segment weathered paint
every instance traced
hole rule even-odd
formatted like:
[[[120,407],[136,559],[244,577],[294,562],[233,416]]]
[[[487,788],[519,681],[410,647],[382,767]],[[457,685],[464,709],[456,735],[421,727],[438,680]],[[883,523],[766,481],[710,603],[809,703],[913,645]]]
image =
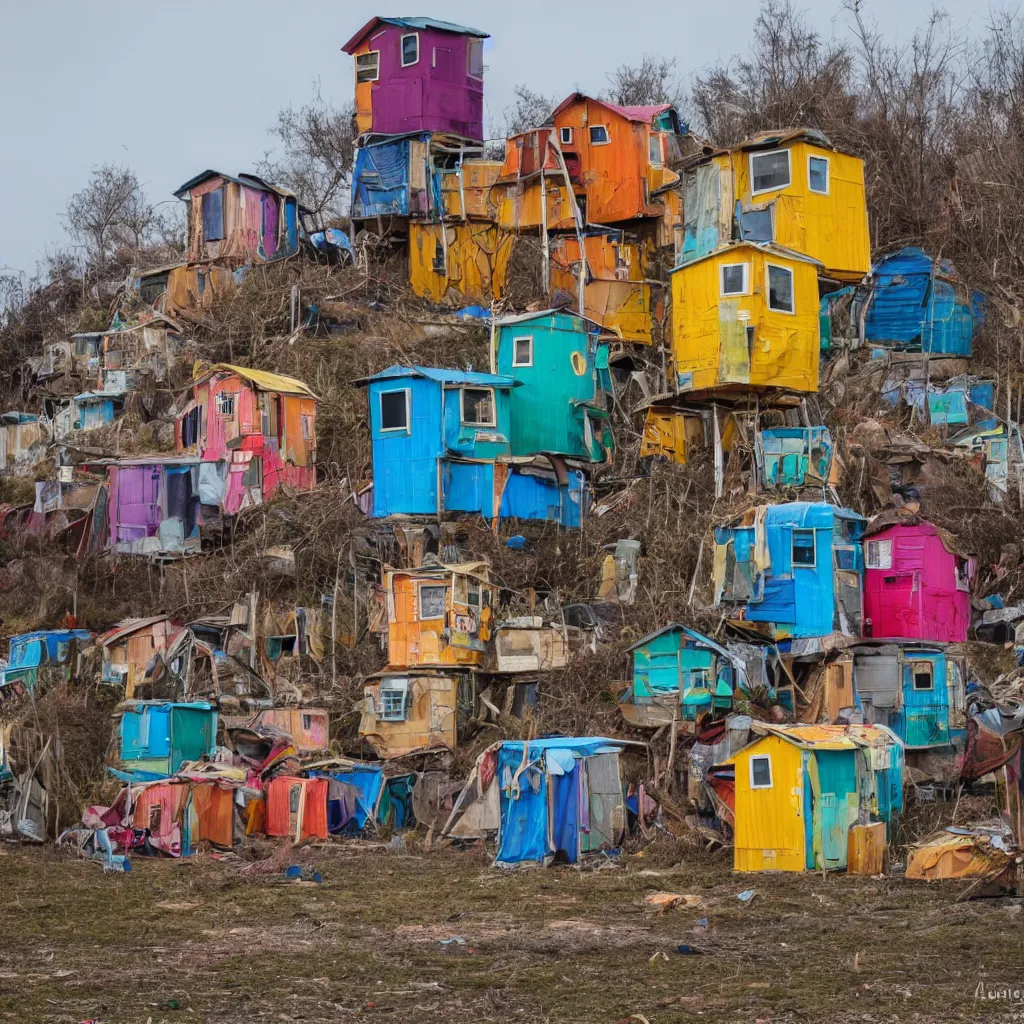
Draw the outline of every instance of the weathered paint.
[[[469,675],[413,672],[406,675],[386,675],[365,685],[359,727],[359,735],[368,740],[380,758],[396,757],[419,750],[438,747],[457,748],[460,688],[467,697],[473,689]],[[388,699],[386,708],[381,691],[403,694],[401,711],[393,711],[395,696]]]
[[[983,297],[978,293],[971,294],[949,261],[931,258],[919,247],[906,247],[878,261],[858,298],[858,306],[867,308],[864,314],[864,338],[872,345],[955,356],[971,357],[974,332],[983,320]]]
[[[496,218],[496,209],[492,197],[493,187],[502,171],[503,162],[482,158],[463,158],[456,170],[440,173],[441,208],[444,217],[454,219],[478,219],[494,222]]]
[[[849,510],[822,503],[793,502],[753,509],[731,524],[716,528],[714,557],[715,605],[731,607],[745,621],[762,624],[773,637],[817,638],[838,632],[851,636],[860,636],[863,562],[862,541],[864,518]]]
[[[373,18],[342,49],[356,59],[355,80],[356,123],[358,131],[392,135],[418,131],[439,131],[452,132],[473,140],[483,140],[483,65],[471,66],[471,50],[479,50],[487,34],[474,29],[424,18]],[[359,56],[373,52],[379,54],[377,76],[373,81],[359,82]],[[402,66],[402,40],[404,36],[415,36],[418,40],[415,62]]]
[[[208,169],[176,190],[175,196],[187,203],[188,240],[186,258],[189,264],[215,260],[229,261],[238,266],[252,262],[263,263],[293,255],[299,247],[295,231],[297,199],[291,192],[252,175],[232,176]]]
[[[409,226],[409,282],[414,294],[438,304],[446,303],[454,305],[478,304],[487,305],[502,298],[505,293],[509,262],[514,244],[514,234],[500,227],[482,222],[431,224],[412,222]]]
[[[201,471],[200,490],[203,504],[217,504],[226,515],[236,515],[241,509],[266,501],[285,488],[304,492],[316,487],[316,398],[304,383],[288,377],[226,364],[217,364],[211,367],[199,367],[192,389],[192,401],[179,416],[176,429],[178,451],[198,451],[200,462],[217,466],[215,471]]]
[[[870,244],[863,160],[835,150],[820,133],[801,130],[783,134],[765,132],[731,150],[711,155],[686,173],[684,208],[684,261],[701,258],[735,237],[770,242],[792,250],[821,263],[823,276],[838,280],[858,282],[870,269]],[[789,184],[754,194],[751,181],[751,156],[773,153],[789,153]],[[828,162],[826,192],[812,191],[810,177],[811,159]]]
[[[212,758],[216,745],[217,721],[218,715],[216,709],[205,703],[168,703],[156,701],[137,701],[126,707],[122,714],[120,723],[121,759],[131,768],[167,775],[177,772],[185,762]]]
[[[531,467],[512,466],[501,496],[500,517],[507,518],[546,520],[556,522],[568,528],[579,528],[591,500],[588,480],[582,471],[562,468],[557,470],[538,470]]]
[[[818,304],[818,265],[771,248],[738,242],[672,271],[672,353],[675,388],[683,392],[736,384],[740,389],[772,388],[804,392],[818,391],[820,351]],[[768,278],[770,266],[792,273],[793,313],[769,309]],[[745,294],[722,296],[722,268],[726,265],[744,266]]]
[[[430,194],[428,172],[429,133],[392,138],[373,136],[363,141],[356,151],[352,182],[351,219],[356,222],[378,217],[407,217],[411,215],[425,216],[430,208]]]
[[[971,620],[970,581],[973,575],[973,561],[958,553],[951,545],[951,539],[930,523],[923,521],[911,524],[896,524],[869,536],[865,541],[864,611],[864,635],[882,638],[903,638],[955,643],[966,642]]]
[[[582,227],[582,217],[557,142],[557,134],[553,128],[537,128],[509,137],[506,141],[505,159],[491,192],[497,225],[515,231],[538,230],[545,227],[549,231],[573,230]]]
[[[174,520],[175,550],[198,544],[198,529],[201,517],[198,489],[198,459],[183,459],[123,460],[106,465],[109,500],[106,507],[107,524],[109,531],[108,546],[121,553],[147,553],[161,551],[161,525],[166,532]]]
[[[606,357],[607,351],[594,324],[567,311],[550,310],[496,321],[496,371],[523,384],[510,393],[510,449],[513,457],[543,452],[602,462],[612,454],[613,442],[607,420],[607,407],[611,389]],[[523,357],[526,346],[529,350],[528,358]],[[596,364],[605,362],[603,370]]]
[[[43,429],[37,415],[19,412],[10,412],[0,416],[0,472],[16,474],[26,474],[31,472],[36,462],[45,453]]]
[[[833,482],[833,447],[830,433],[826,427],[782,427],[759,431],[759,443],[756,453],[761,486],[770,489],[789,486],[803,486]]]
[[[690,448],[704,443],[705,435],[703,420],[698,413],[674,409],[668,406],[653,405],[648,407],[639,456],[644,457],[658,455],[680,464],[686,464]]]
[[[1003,501],[1007,493],[1009,476],[1008,447],[1009,441],[1005,427],[1001,425],[992,425],[991,419],[988,423],[966,429],[949,438],[948,443],[954,447],[963,449],[970,453],[972,460],[989,482],[988,490],[991,500],[998,503]]]
[[[258,713],[253,727],[267,726],[281,730],[291,737],[293,744],[300,753],[313,753],[327,751],[329,744],[330,715],[327,710],[314,708],[269,708]]]
[[[620,232],[592,232],[583,236],[583,253],[581,257],[580,239],[574,234],[551,239],[551,260],[550,279],[553,294],[559,291],[574,297],[573,307],[578,309],[581,262],[585,261],[583,296],[583,314],[623,340],[650,345],[652,338],[651,286],[647,281],[650,246],[644,243],[625,241]]]
[[[129,620],[123,622],[96,638],[96,642],[103,650],[103,665],[102,676],[104,683],[123,683],[125,699],[134,698],[136,688],[142,683],[147,668],[156,653],[165,651],[181,630],[181,626],[173,624],[169,616],[160,616],[153,619]]]

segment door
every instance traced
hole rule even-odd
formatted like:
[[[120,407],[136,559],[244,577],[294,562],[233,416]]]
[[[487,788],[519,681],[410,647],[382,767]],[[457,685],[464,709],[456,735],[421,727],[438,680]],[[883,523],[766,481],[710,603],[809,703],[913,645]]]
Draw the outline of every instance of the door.
[[[945,662],[941,655],[908,658],[903,665],[903,684],[902,688],[903,704],[896,731],[901,735],[907,747],[927,747],[947,745],[950,741],[949,733],[948,694],[945,678]]]
[[[588,798],[588,813],[584,819],[580,845],[582,852],[615,848],[619,843],[625,827],[625,808],[617,752],[593,754],[580,763],[584,765],[585,783],[583,795]]]
[[[845,869],[847,862],[847,844],[849,825],[849,795],[856,792],[856,778],[855,755],[853,751],[816,751],[814,756],[817,763],[820,790],[816,810],[816,831],[820,841],[822,867],[832,870]]]
[[[751,368],[750,348],[753,341],[754,328],[748,324],[749,314],[739,309],[740,299],[728,298],[719,300],[719,338],[720,342],[719,363],[719,382],[749,383]]]
[[[154,535],[161,518],[160,499],[160,468],[155,465],[123,468],[118,472],[117,483],[118,504],[116,542],[128,542]]]

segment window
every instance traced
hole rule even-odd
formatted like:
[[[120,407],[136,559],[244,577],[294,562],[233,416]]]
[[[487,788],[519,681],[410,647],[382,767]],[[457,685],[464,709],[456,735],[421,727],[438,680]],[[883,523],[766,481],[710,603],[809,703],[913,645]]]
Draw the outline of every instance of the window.
[[[794,275],[791,269],[768,263],[767,268],[768,292],[768,305],[770,310],[792,314],[795,312],[794,295]]]
[[[587,370],[587,362],[585,356],[580,351],[574,351],[571,355],[570,360],[573,371],[577,376],[582,376],[586,374]]]
[[[914,664],[912,668],[912,683],[914,691],[928,691],[933,690],[934,686],[933,675],[933,665],[929,662],[923,662],[918,664]]]
[[[409,431],[411,390],[407,389],[400,390],[381,392],[380,397],[380,431]]]
[[[607,126],[603,125],[590,125],[589,132],[589,138],[591,145],[602,145],[610,143],[610,138]]]
[[[512,363],[513,367],[528,367],[533,365],[533,340],[532,336],[514,337],[513,342],[514,349]]]
[[[571,127],[561,127],[559,133],[560,143],[563,145],[571,145],[573,142],[573,128]]]
[[[478,78],[482,78],[484,69],[483,60],[483,40],[479,38],[470,38],[467,49],[468,57],[468,73],[471,77]]]
[[[418,591],[419,605],[419,617],[420,621],[443,619],[445,614],[447,594],[449,587],[445,584],[421,584]]]
[[[791,182],[790,150],[785,149],[761,153],[753,153],[750,157],[750,174],[752,185],[752,194],[775,190],[787,187]]]
[[[369,51],[368,53],[362,54],[356,56],[356,83],[373,82],[379,80],[379,51]]]
[[[651,134],[649,138],[649,161],[652,166],[660,168],[663,164],[663,136],[656,134]]]
[[[217,412],[221,415],[230,417],[234,415],[236,393],[225,392],[221,392],[217,394],[216,402]]]
[[[867,550],[866,567],[870,569],[891,569],[893,564],[892,553],[893,540],[876,540],[867,542]]]
[[[472,426],[495,426],[494,397],[493,389],[487,388],[464,388],[461,392],[461,421],[463,425]]]
[[[308,414],[302,414],[300,417],[302,437],[304,441],[310,441],[314,440],[313,416]]]
[[[815,531],[811,529],[794,529],[792,539],[792,566],[815,567]]]
[[[720,268],[720,293],[722,297],[749,294],[749,264],[745,263],[738,264],[723,264]]]
[[[770,757],[766,755],[750,757],[750,788],[755,789],[762,789],[773,788]]]
[[[297,635],[283,635],[281,636],[268,636],[266,642],[267,659],[271,661],[276,661],[283,657],[293,657],[297,652]]]
[[[224,188],[219,188],[204,194],[201,198],[201,205],[203,225],[203,235],[204,241],[224,240],[224,225],[223,210]]]
[[[380,705],[379,718],[384,721],[405,721],[408,692],[408,679],[390,679],[386,684],[382,684],[380,691]]]
[[[435,250],[432,265],[432,270],[436,273],[442,274],[446,273],[446,256],[444,243],[438,239],[435,243]]]
[[[830,179],[829,158],[809,155],[808,162],[808,187],[811,192],[828,195],[829,193]]]
[[[691,669],[689,672],[689,688],[706,690],[710,688],[710,670],[706,669]]]
[[[401,66],[404,67],[415,65],[419,60],[419,35],[415,33],[403,35],[400,42],[401,48]]]
[[[301,802],[301,795],[303,787],[301,784],[295,784],[289,788],[289,814],[298,814]]]
[[[279,402],[278,397],[264,391],[260,396],[262,432],[265,437],[272,438],[278,437],[279,429]]]
[[[311,730],[313,725],[313,715],[304,713],[302,715],[302,729],[307,732]]]

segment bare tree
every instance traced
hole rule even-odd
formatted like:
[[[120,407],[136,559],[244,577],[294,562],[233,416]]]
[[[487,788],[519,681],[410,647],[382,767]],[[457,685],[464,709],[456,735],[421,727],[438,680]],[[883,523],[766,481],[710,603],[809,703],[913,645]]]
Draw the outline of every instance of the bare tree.
[[[520,83],[514,90],[515,101],[510,107],[506,107],[503,113],[506,137],[518,134],[549,123],[557,101],[532,90],[527,85]]]
[[[276,123],[268,132],[278,140],[280,153],[267,152],[257,168],[262,175],[293,190],[303,204],[327,217],[340,220],[347,216],[347,204],[355,151],[356,135],[353,106],[337,109],[324,101],[318,94],[312,102],[298,108],[289,106],[279,111]]]
[[[678,107],[683,97],[683,90],[676,71],[677,59],[644,54],[639,65],[622,64],[614,72],[607,75],[611,87],[603,94],[603,98],[613,103],[624,106],[670,104]]]
[[[138,252],[148,241],[155,222],[154,208],[148,201],[137,177],[130,169],[111,164],[106,164],[93,170],[87,185],[69,199],[65,212],[65,219],[71,235],[86,248],[90,261],[97,267],[102,267],[110,260],[117,246],[126,245]]]

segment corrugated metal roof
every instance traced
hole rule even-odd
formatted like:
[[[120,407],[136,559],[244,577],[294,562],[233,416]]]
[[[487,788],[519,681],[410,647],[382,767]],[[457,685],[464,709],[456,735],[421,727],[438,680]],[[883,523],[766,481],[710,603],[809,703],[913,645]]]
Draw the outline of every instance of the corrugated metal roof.
[[[285,394],[300,394],[316,399],[317,397],[305,383],[295,378],[283,375],[225,363],[219,363],[208,366],[201,367],[198,375],[194,377],[193,384],[198,384],[220,373],[234,374],[252,383],[260,390]]]
[[[421,377],[435,381],[444,385],[474,385],[507,388],[519,386],[522,382],[506,376],[470,371],[394,364],[374,375],[352,381],[358,385],[364,385],[371,381],[409,377]]]
[[[622,106],[608,102],[602,99],[588,96],[580,92],[575,92],[562,101],[553,111],[551,116],[554,117],[571,104],[581,100],[597,104],[616,113],[630,121],[648,124],[652,121],[654,117],[668,109],[672,109],[672,105],[667,103],[651,105],[636,105]]]
[[[722,245],[708,253],[696,257],[669,270],[670,275],[689,268],[706,260],[740,248],[746,248],[759,251],[767,255],[811,264],[823,269],[824,265],[819,261],[811,257],[775,243],[759,243],[749,240],[736,240]]]
[[[879,743],[898,742],[892,732],[884,727],[875,725],[846,726],[842,725],[777,725],[755,721],[751,730],[760,737],[775,736],[798,747],[831,750],[850,750]],[[758,741],[753,739],[751,746]]]
[[[342,47],[343,51],[351,54],[367,35],[379,24],[384,24],[417,30],[434,30],[489,39],[489,33],[469,27],[425,17],[385,17],[379,16],[371,19],[352,37]]]
[[[206,169],[187,181],[172,194],[179,199],[197,185],[212,177],[219,177],[243,186],[272,192],[287,197],[293,197],[294,193],[280,186],[270,183],[255,175],[243,173],[238,175],[232,175],[212,169]]]
[[[95,637],[98,645],[106,647],[125,636],[129,636],[140,630],[157,623],[169,619],[170,615],[158,615],[147,618],[132,618],[123,620],[109,630]]]

